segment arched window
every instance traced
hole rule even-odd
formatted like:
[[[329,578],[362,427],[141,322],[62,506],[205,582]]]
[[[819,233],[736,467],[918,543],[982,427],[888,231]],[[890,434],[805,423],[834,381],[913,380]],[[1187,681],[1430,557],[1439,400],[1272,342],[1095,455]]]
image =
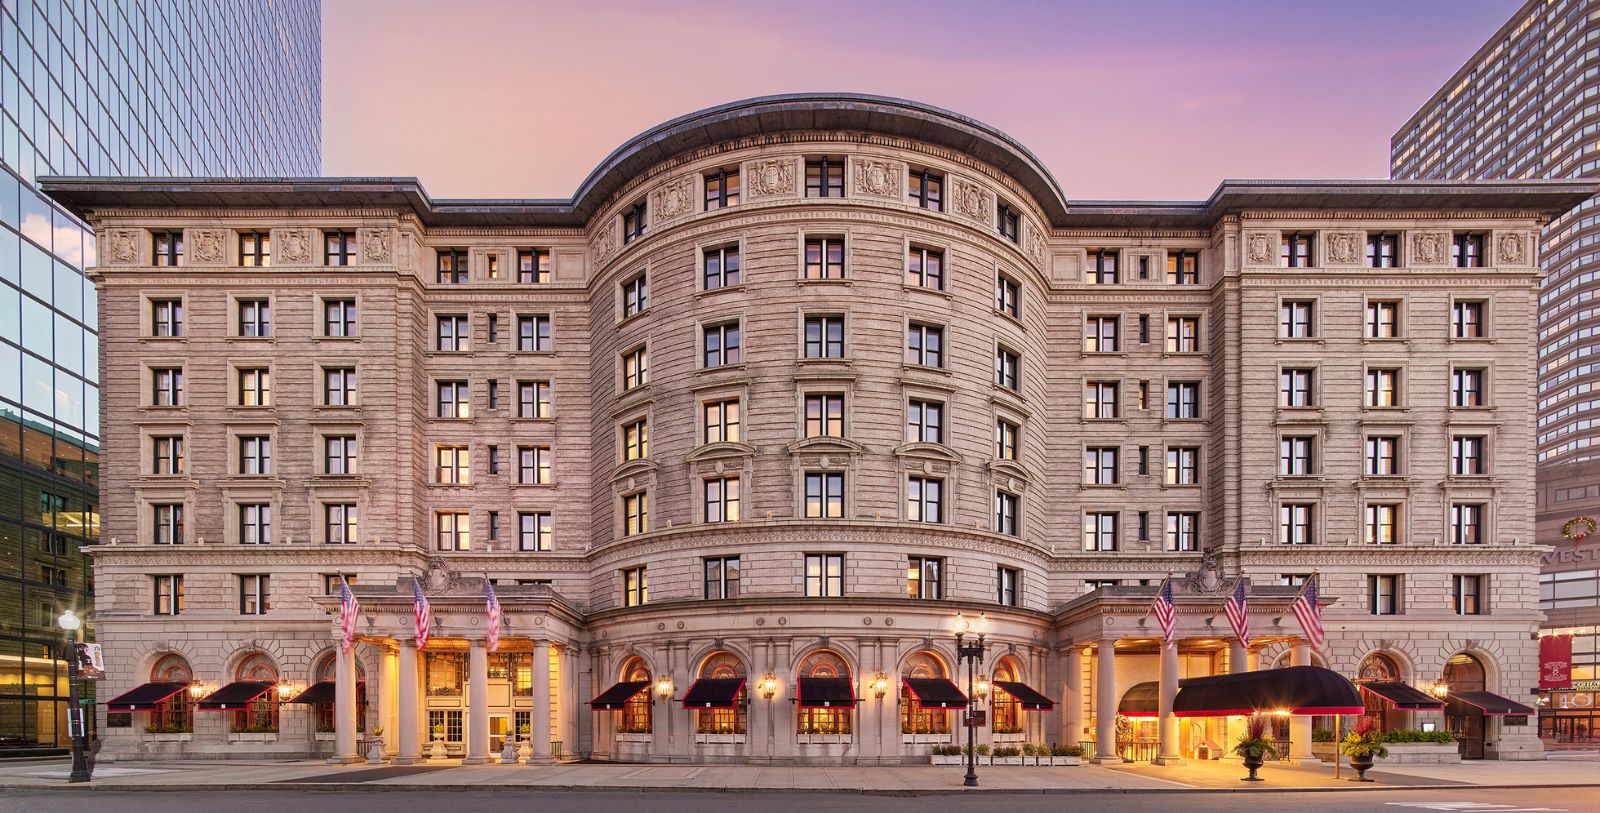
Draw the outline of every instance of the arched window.
[[[616,729],[617,733],[652,733],[652,698],[653,686],[647,686],[645,689],[635,694],[625,703],[620,720]],[[620,681],[640,681],[651,684],[652,678],[648,665],[640,657],[632,657],[625,662],[620,673]]]
[[[365,731],[366,705],[366,686],[364,678],[364,670],[358,659],[355,664],[357,684],[356,689],[356,710],[357,731]],[[314,704],[313,708],[318,732],[326,733],[335,731],[334,702]],[[337,663],[335,653],[328,653],[319,662],[313,673],[313,682],[336,682]]]
[[[1400,670],[1393,658],[1381,653],[1372,653],[1363,660],[1358,671],[1357,683],[1392,683],[1400,681]],[[1380,730],[1386,731],[1391,728],[1390,703],[1369,690],[1362,692],[1365,708],[1365,715],[1374,719]]]
[[[1449,659],[1443,671],[1443,678],[1451,692],[1468,691],[1486,691],[1486,672],[1479,658],[1467,653],[1458,653]]]
[[[995,684],[1001,682],[1021,682],[1021,670],[1016,660],[1008,656],[1001,659],[996,666],[990,686],[990,694],[993,717],[993,732],[997,734],[1008,733],[1018,733],[1022,731],[1021,707],[1019,701],[1009,694],[996,688]]]
[[[162,702],[152,711],[147,730],[151,733],[193,733],[193,698],[189,690],[185,689]],[[181,655],[169,654],[160,658],[153,667],[150,678],[151,682],[193,684],[193,673],[191,667]]]
[[[246,707],[233,713],[232,730],[236,732],[253,733],[276,733],[279,729],[279,704],[275,691],[268,691],[248,703]],[[269,657],[263,653],[254,653],[242,659],[235,671],[235,680],[239,682],[260,682],[274,684],[278,683],[278,674],[275,666]]]
[[[797,731],[803,734],[834,734],[847,735],[852,733],[852,708],[844,707],[811,708],[800,707],[797,716]],[[840,655],[828,650],[820,650],[807,656],[802,662],[797,672],[797,677],[826,678],[851,678],[849,667]]]
[[[696,733],[709,734],[747,734],[747,687],[739,690],[732,708],[696,709]],[[708,657],[701,666],[697,677],[721,679],[746,677],[746,670],[737,657],[730,652],[717,652]]]
[[[903,734],[949,734],[951,711],[935,708],[923,708],[917,705],[917,701],[910,691],[901,691],[901,725]],[[928,651],[916,652],[907,659],[901,677],[927,679],[948,678],[947,672],[941,659]]]

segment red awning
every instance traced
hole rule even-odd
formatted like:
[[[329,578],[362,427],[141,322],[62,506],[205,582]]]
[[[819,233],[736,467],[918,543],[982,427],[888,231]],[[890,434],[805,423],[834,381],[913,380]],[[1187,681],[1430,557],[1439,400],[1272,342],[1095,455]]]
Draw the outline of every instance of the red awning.
[[[187,690],[190,684],[183,682],[151,682],[139,686],[107,702],[107,710],[115,712],[154,710],[162,703],[176,695]]]
[[[1002,681],[995,681],[994,687],[1008,694],[1017,700],[1023,710],[1036,711],[1050,711],[1056,703],[1022,682]]]
[[[278,685],[273,682],[241,681],[228,684],[200,700],[198,706],[198,710],[240,710],[251,702],[272,691]]]
[[[1435,710],[1444,708],[1444,702],[1405,683],[1390,682],[1359,683],[1359,688],[1380,697],[1392,708],[1403,710]]]
[[[1193,678],[1180,681],[1173,707],[1175,716],[1186,717],[1247,715],[1258,713],[1284,713],[1296,715],[1321,715],[1364,714],[1365,706],[1354,685],[1344,676],[1330,670],[1313,666],[1293,666],[1284,668]]]
[[[952,709],[967,708],[968,699],[953,682],[944,678],[903,678],[904,685],[917,702],[919,708]]]
[[[601,694],[590,701],[591,709],[596,710],[621,710],[630,699],[651,685],[648,681],[623,681],[615,684]]]
[[[686,709],[734,708],[741,689],[745,686],[745,677],[734,678],[702,678],[695,681],[681,701]]]
[[[1450,700],[1458,701],[1479,709],[1487,716],[1509,716],[1536,715],[1537,711],[1531,707],[1486,691],[1451,691],[1447,694]]]
[[[1158,716],[1159,706],[1159,681],[1149,681],[1133,685],[1123,695],[1118,705],[1117,715],[1133,718],[1150,718]]]

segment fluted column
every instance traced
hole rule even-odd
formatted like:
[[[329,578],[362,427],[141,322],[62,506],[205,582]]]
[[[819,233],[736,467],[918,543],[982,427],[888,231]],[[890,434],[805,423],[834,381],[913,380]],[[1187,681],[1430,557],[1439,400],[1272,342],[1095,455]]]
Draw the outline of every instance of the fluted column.
[[[1174,711],[1174,703],[1178,687],[1178,651],[1175,643],[1163,643],[1161,649],[1160,664],[1158,718],[1159,752],[1155,762],[1159,764],[1181,764],[1183,760],[1178,749],[1178,726]]]
[[[1083,669],[1083,648],[1074,647],[1067,650],[1065,657],[1062,698],[1064,729],[1061,736],[1063,746],[1070,747],[1078,744],[1083,738],[1083,710],[1084,692]]]
[[[346,648],[339,646],[335,654],[335,688],[334,711],[335,744],[334,753],[327,762],[335,764],[348,764],[360,761],[356,746],[357,713],[356,696],[356,681],[354,647]]]
[[[1290,718],[1290,759],[1295,762],[1317,762],[1312,752],[1312,719],[1308,716],[1298,715]],[[1303,641],[1297,641],[1291,651],[1292,665],[1299,666],[1313,665],[1310,645]]]
[[[383,729],[383,750],[386,755],[393,756],[396,752],[397,733],[395,728],[397,720],[398,680],[398,653],[394,650],[384,646],[380,662],[380,680],[376,683],[378,703],[378,726]],[[368,690],[368,697],[373,696],[374,684],[369,681]]]
[[[1097,736],[1096,754],[1093,761],[1097,763],[1119,763],[1123,760],[1116,754],[1116,719],[1118,698],[1116,688],[1115,639],[1104,639],[1099,642],[1096,655],[1096,690],[1095,713]]]
[[[470,642],[469,658],[468,723],[466,753],[463,763],[467,765],[486,764],[489,759],[489,721],[487,687],[488,677],[487,649],[485,639],[475,639]]]
[[[419,732],[420,726],[420,712],[418,653],[414,639],[403,639],[400,643],[398,658],[397,704],[398,708],[396,757],[393,762],[398,765],[414,764],[422,760]]]
[[[533,750],[530,758],[533,763],[544,764],[551,762],[551,690],[549,641],[541,639],[535,641],[532,659],[533,699],[531,733]]]

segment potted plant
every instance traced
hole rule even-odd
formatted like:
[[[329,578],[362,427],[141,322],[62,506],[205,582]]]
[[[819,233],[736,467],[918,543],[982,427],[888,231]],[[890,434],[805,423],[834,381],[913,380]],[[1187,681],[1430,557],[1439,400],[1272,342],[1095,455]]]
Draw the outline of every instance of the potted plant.
[[[1020,748],[1013,746],[1002,746],[993,749],[993,764],[1002,766],[1009,765],[1019,766],[1023,764]]]
[[[947,765],[951,766],[964,764],[963,753],[964,749],[959,746],[951,745],[935,745],[932,749],[931,761],[933,765]]]
[[[1049,749],[1050,755],[1050,764],[1054,766],[1079,766],[1085,750],[1080,746],[1054,746]]]
[[[1376,720],[1371,717],[1363,716],[1358,718],[1353,729],[1347,733],[1340,745],[1341,753],[1350,758],[1352,767],[1358,771],[1357,781],[1366,782],[1372,781],[1364,775],[1371,768],[1376,758],[1386,757],[1389,753],[1384,743],[1384,734],[1378,730]]]
[[[385,755],[383,749],[383,739],[382,741],[383,729],[380,727],[374,727],[372,731],[372,735],[369,741],[369,747],[366,758],[369,763],[381,763],[385,761]]]
[[[520,725],[517,730],[518,738],[520,742],[517,753],[518,759],[525,763],[529,763],[532,756],[532,748],[530,734],[530,729],[528,725]]]
[[[977,764],[991,764],[990,753],[991,755],[991,747],[987,744],[978,744],[975,749]]]
[[[1257,775],[1257,770],[1263,765],[1265,757],[1278,755],[1271,735],[1267,733],[1268,719],[1256,713],[1247,719],[1244,733],[1240,737],[1233,749],[1234,753],[1242,757],[1244,766],[1249,770],[1249,776],[1242,781],[1263,781]]]
[[[432,732],[434,738],[430,748],[429,757],[433,759],[444,759],[447,755],[445,742],[446,728],[443,724],[432,726]]]

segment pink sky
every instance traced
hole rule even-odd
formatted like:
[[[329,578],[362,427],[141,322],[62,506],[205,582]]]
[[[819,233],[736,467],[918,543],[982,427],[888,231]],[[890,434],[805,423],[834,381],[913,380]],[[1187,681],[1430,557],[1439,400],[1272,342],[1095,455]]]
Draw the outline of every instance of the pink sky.
[[[1071,199],[1203,199],[1222,178],[1387,177],[1389,136],[1520,6],[1520,0],[1304,0],[1059,3],[965,2],[707,2],[513,2],[506,0],[330,0],[324,4],[324,172],[329,175],[416,175],[434,197],[568,197],[597,163],[626,139],[667,119],[725,101],[789,91],[841,91],[881,94],[921,101],[977,118],[1014,136],[1042,159]]]

